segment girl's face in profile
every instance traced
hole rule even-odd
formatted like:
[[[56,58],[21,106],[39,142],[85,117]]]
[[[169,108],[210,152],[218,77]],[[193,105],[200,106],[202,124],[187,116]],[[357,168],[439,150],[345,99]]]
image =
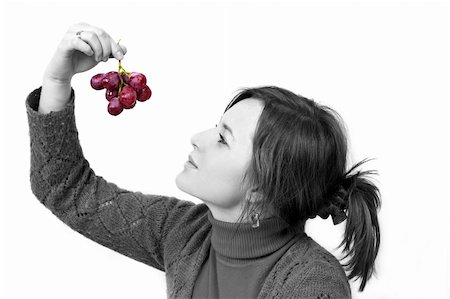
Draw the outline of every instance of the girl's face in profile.
[[[188,163],[184,165],[184,170],[177,175],[176,184],[179,189],[202,200],[209,208],[216,219],[229,222],[235,222],[239,217],[242,211],[241,201],[245,200],[247,188],[242,184],[243,176],[249,165],[252,155],[252,142],[257,123],[264,106],[262,101],[250,98],[240,101],[224,113],[217,127],[195,134],[191,140],[194,149],[190,156],[198,167],[194,167]]]

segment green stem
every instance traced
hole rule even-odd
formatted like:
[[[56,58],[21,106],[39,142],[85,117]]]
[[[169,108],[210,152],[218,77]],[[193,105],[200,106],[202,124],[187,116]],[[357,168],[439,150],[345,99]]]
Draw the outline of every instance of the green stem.
[[[125,74],[127,77],[131,74],[125,70],[122,65],[120,60],[119,59],[118,72],[120,78],[119,89],[119,94],[124,86],[127,85],[123,80],[122,75],[123,74]],[[120,43],[120,40],[119,41]]]
[[[118,93],[119,95],[123,87],[124,83],[122,78],[121,75],[119,75],[120,79],[119,88]]]

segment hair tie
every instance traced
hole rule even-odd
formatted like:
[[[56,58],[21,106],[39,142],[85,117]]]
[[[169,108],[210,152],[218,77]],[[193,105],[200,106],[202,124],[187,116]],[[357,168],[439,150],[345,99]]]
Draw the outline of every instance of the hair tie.
[[[342,222],[347,219],[346,210],[345,211],[346,208],[341,206],[334,202],[330,201],[326,206],[319,210],[320,211],[316,214],[319,216],[323,219],[326,219],[331,215],[333,222],[334,225],[340,224]]]
[[[331,215],[334,225],[340,224],[342,222],[347,219],[346,213],[348,206],[348,189],[346,185],[345,178],[342,183],[334,193],[327,203],[319,210],[317,214],[323,219],[327,219]]]
[[[334,226],[335,225],[340,224],[342,222],[347,219],[347,215],[346,215],[345,211],[341,210],[342,209],[338,209],[332,214],[331,214]]]

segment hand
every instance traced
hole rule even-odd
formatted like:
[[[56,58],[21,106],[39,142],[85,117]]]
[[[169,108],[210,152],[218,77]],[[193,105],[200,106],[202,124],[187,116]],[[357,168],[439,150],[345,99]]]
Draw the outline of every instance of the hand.
[[[88,70],[94,67],[101,61],[106,61],[111,57],[121,60],[126,52],[126,48],[122,45],[118,45],[103,29],[84,23],[81,23],[71,26],[64,36],[46,69],[43,80],[38,112],[45,113],[62,110],[70,100],[71,88],[71,80],[74,75]]]
[[[101,61],[106,61],[111,57],[121,60],[126,52],[126,47],[122,45],[118,45],[107,32],[100,28],[84,23],[78,23],[70,27],[59,44],[55,53],[45,71],[44,80],[50,80],[55,82],[69,84],[74,75],[88,70],[96,66]]]

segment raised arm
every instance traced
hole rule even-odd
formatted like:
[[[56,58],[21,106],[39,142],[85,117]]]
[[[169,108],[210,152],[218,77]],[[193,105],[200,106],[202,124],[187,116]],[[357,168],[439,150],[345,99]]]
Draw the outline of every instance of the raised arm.
[[[84,24],[76,24],[66,33],[46,71],[42,88],[37,89],[28,96],[26,103],[30,134],[31,163],[30,176],[32,191],[41,202],[66,224],[83,235],[103,245],[132,258],[164,271],[166,269],[165,248],[167,239],[176,240],[182,249],[183,242],[189,242],[189,233],[178,236],[177,231],[182,222],[193,212],[198,214],[198,210],[204,209],[190,202],[159,195],[146,195],[139,192],[131,192],[121,188],[96,175],[85,158],[79,142],[74,113],[75,94],[70,84],[73,74],[93,68],[100,60],[108,59],[111,53],[118,59],[126,50],[117,48],[117,44],[103,30]],[[75,32],[83,30],[81,39]]]

